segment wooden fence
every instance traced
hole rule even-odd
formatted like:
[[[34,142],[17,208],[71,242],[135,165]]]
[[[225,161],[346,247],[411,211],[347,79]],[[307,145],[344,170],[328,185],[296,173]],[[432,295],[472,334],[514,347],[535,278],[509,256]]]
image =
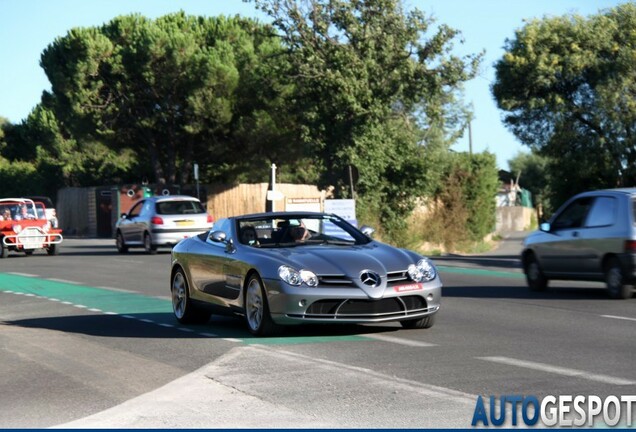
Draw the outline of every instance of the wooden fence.
[[[110,238],[115,223],[119,217],[119,211],[126,211],[130,206],[117,205],[113,200],[120,199],[119,187],[105,187],[96,188],[65,188],[58,191],[56,208],[60,226],[66,235],[86,237],[106,236]],[[258,213],[266,211],[268,182],[259,184],[221,185],[205,185],[204,188],[207,192],[207,198],[202,196],[201,200],[207,203],[207,210],[216,220],[226,217],[243,214]],[[284,211],[288,200],[302,198],[312,200],[319,204],[318,212],[322,210],[325,197],[325,192],[312,185],[276,184],[276,190],[281,193],[282,199],[274,201],[274,211]]]

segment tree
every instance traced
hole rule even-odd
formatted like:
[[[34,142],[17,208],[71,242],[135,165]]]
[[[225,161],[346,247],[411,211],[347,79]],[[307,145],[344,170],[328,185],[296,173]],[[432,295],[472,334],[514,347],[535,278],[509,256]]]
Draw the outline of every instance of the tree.
[[[399,0],[312,0],[255,0],[256,6],[271,16],[286,49],[289,68],[286,78],[297,86],[292,102],[302,121],[302,137],[320,168],[319,187],[332,188],[336,197],[350,197],[348,167],[355,166],[360,176],[356,186],[362,208],[379,215],[382,225],[402,224],[425,187],[423,152],[417,145],[422,137],[414,115],[431,100],[440,100],[442,95],[474,75],[480,55],[461,58],[451,55],[452,43],[459,32],[441,24],[433,35],[424,39],[434,22],[416,9],[405,13]]]
[[[246,143],[238,131],[256,125],[256,132],[278,121],[255,121],[267,117],[256,113],[263,108],[263,100],[256,98],[252,104],[246,103],[248,95],[258,93],[252,85],[262,85],[264,80],[255,79],[261,61],[279,50],[278,41],[262,35],[269,33],[253,20],[238,18],[205,18],[176,13],[152,20],[136,15],[118,17],[100,28],[74,28],[65,36],[57,39],[42,53],[41,64],[51,82],[52,93],[46,96],[53,102],[56,118],[65,125],[76,140],[105,144],[110,150],[134,152],[138,157],[141,177],[146,176],[158,182],[187,183],[195,160],[205,167],[206,181],[217,180],[245,168]],[[276,138],[285,133],[275,130],[269,133]],[[272,147],[272,137],[267,143]]]
[[[505,123],[522,142],[549,157],[556,173],[552,187],[555,202],[561,202],[569,196],[584,189],[636,185],[636,31],[636,4],[628,3],[587,18],[571,15],[530,21],[517,32],[514,39],[506,41],[506,52],[496,65],[496,78],[492,90],[500,109],[506,111]]]

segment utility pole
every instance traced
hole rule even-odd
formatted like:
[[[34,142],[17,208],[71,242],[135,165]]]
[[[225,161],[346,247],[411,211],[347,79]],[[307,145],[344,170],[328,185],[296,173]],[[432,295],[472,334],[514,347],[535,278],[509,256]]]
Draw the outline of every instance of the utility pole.
[[[469,154],[472,159],[473,151],[472,130],[472,120],[471,118],[468,124],[469,140]]]

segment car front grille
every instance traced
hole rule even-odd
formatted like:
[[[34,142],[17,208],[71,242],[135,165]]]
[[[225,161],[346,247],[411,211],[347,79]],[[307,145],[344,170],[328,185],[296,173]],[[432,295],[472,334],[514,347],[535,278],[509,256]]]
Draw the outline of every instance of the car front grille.
[[[424,298],[416,295],[408,296],[378,299],[380,300],[346,299],[330,299],[320,300],[312,303],[303,315],[294,314],[289,317],[303,318],[308,320],[317,319],[332,319],[338,321],[378,321],[396,319],[413,315],[420,315],[427,312],[434,312],[437,308],[429,308]]]
[[[319,283],[319,287],[327,288],[336,287],[346,287],[355,286],[357,282],[345,275],[318,275]],[[406,282],[410,282],[410,279],[406,270],[403,271],[391,272],[386,275],[387,286],[390,287]],[[383,275],[381,279],[385,279]]]

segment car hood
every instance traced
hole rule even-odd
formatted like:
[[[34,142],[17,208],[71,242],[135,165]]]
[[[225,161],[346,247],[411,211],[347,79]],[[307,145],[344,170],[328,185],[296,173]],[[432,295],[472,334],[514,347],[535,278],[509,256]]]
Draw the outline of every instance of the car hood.
[[[533,244],[539,241],[541,241],[546,237],[546,233],[540,230],[535,230],[526,236],[523,241],[523,245],[526,246]]]
[[[358,276],[362,270],[371,270],[383,276],[390,272],[403,271],[411,264],[416,263],[419,258],[414,253],[376,242],[365,245],[354,246],[306,245],[280,249],[269,249],[268,251],[273,257],[277,257],[281,264],[287,264],[299,270],[304,269],[309,270],[319,275],[345,275],[353,278]]]

